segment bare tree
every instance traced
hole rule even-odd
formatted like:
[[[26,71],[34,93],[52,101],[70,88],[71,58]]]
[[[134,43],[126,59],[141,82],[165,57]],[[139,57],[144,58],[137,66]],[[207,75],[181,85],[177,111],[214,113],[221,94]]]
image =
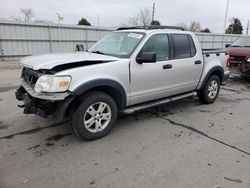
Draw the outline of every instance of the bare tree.
[[[145,26],[150,25],[151,21],[151,16],[152,18],[150,10],[146,8],[142,9],[135,15],[136,16],[131,17],[130,16],[127,22],[128,25],[133,26]]]
[[[20,11],[24,16],[24,20],[28,22],[30,21],[33,16],[34,18],[34,14],[31,8],[26,8],[28,9],[20,9]]]
[[[128,21],[126,22],[128,23],[123,25],[136,26],[140,26],[139,19],[138,15],[133,16],[135,17],[129,17]]]
[[[184,28],[185,30],[189,30],[189,26],[183,22],[179,23],[176,25],[176,26]]]
[[[190,24],[189,29],[189,31],[196,32],[200,32],[201,30],[201,24],[200,23],[196,21],[192,21]]]
[[[196,32],[200,32],[201,30],[201,24],[200,23],[196,21],[193,21],[189,24],[188,24],[182,22],[177,24],[177,26],[183,27],[184,29],[189,31]]]

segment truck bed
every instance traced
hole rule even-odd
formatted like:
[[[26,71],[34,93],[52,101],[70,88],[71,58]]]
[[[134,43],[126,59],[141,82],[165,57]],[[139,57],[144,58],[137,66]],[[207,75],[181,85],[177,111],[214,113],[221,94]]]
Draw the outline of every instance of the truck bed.
[[[202,53],[206,55],[215,54],[217,54],[218,57],[220,55],[218,54],[225,53],[225,55],[228,55],[230,53],[226,50],[222,49],[202,49]]]

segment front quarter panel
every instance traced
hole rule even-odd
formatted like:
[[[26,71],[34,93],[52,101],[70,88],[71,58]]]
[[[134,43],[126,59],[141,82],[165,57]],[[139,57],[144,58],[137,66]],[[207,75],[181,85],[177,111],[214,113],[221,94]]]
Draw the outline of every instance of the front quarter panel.
[[[129,93],[129,59],[122,59],[117,61],[100,64],[91,65],[69,69],[58,73],[55,75],[68,75],[72,78],[70,86],[68,90],[72,92],[76,91],[79,87],[80,86],[86,83],[94,80],[103,79],[112,80],[118,82],[124,89],[126,93]]]

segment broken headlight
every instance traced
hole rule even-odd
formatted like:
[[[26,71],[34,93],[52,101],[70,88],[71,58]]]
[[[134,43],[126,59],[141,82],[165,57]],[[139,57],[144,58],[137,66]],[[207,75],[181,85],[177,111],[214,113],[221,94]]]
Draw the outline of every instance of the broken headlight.
[[[62,92],[66,91],[69,87],[70,86],[71,78],[70,76],[58,76],[48,75],[44,75],[40,77],[39,78],[36,83],[34,89],[37,93],[42,92]]]

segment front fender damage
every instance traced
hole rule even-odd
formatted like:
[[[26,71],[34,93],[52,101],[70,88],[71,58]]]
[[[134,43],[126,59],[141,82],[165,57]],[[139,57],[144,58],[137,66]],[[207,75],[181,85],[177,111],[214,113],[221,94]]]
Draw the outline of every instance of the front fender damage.
[[[25,89],[22,85],[16,90],[15,94],[18,101],[22,101],[24,105],[17,105],[21,108],[23,108],[23,113],[26,114],[34,114],[44,118],[51,116],[55,118],[60,121],[64,119],[69,105],[73,101],[75,97],[74,95],[70,95],[63,100],[58,101],[48,100],[41,99],[32,97]]]

